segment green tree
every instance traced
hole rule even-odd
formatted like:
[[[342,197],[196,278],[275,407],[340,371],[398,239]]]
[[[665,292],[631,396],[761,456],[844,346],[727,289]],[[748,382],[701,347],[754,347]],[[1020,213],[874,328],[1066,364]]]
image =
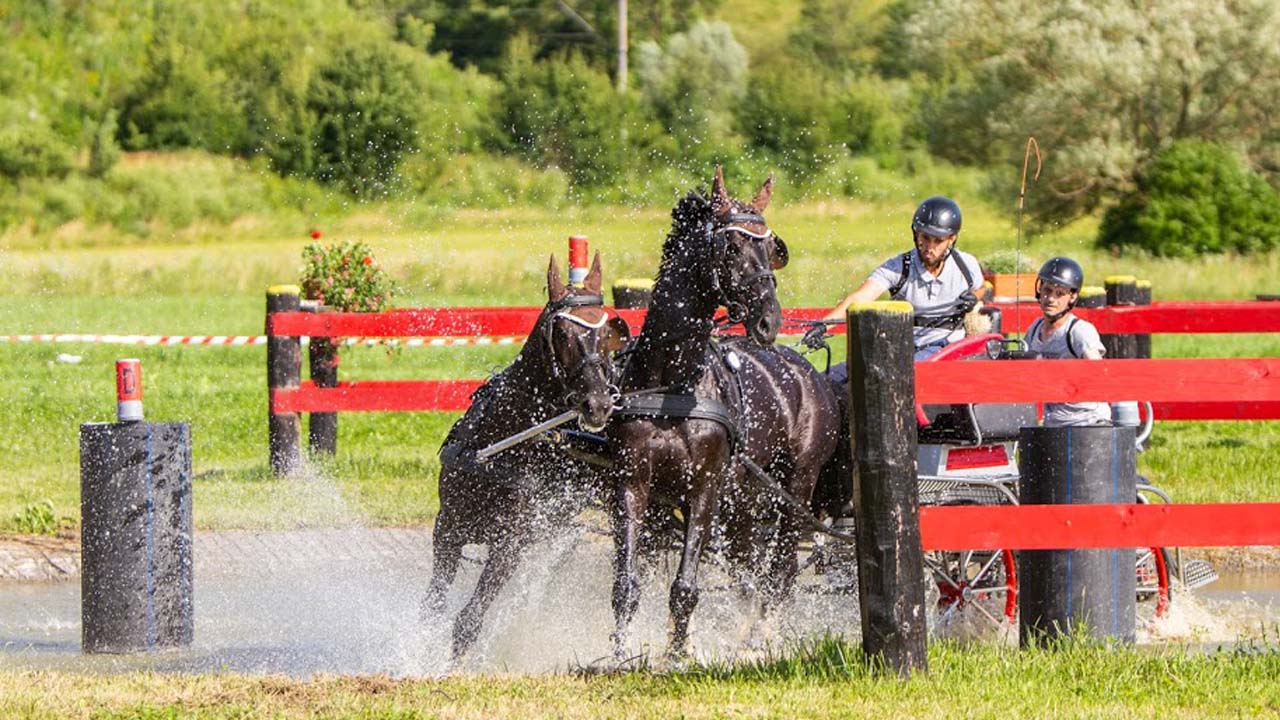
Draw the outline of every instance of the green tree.
[[[500,143],[539,167],[557,167],[567,172],[573,183],[580,186],[600,186],[615,180],[632,159],[628,153],[628,128],[633,122],[630,99],[618,97],[605,73],[592,67],[576,52],[543,61],[535,61],[529,43],[517,41],[509,50],[503,77],[503,86],[497,97],[498,126],[502,129]]]
[[[707,160],[722,153],[726,147],[739,145],[735,129],[735,110],[746,94],[748,77],[748,58],[745,49],[735,39],[731,28],[723,22],[710,23],[698,21],[687,32],[671,35],[663,46],[651,41],[640,44],[635,55],[635,75],[639,92],[677,143],[681,157],[695,164],[705,164]]]
[[[1256,173],[1244,167],[1237,155],[1222,146],[1202,141],[1184,140],[1175,143],[1159,154],[1149,167],[1137,176],[1135,189],[1106,211],[1098,236],[1098,244],[1112,249],[1141,248],[1157,255],[1182,256],[1227,252],[1250,253],[1280,247],[1280,195]]]
[[[403,0],[389,3],[402,21],[408,15],[434,27],[428,47],[432,52],[447,52],[458,67],[473,65],[488,73],[500,73],[507,46],[518,36],[526,36],[536,57],[544,59],[564,50],[577,49],[591,66],[616,73],[617,33],[617,0],[577,0],[573,2],[549,2],[545,0],[509,0],[502,2],[475,0]],[[648,0],[629,3],[628,30],[633,45],[638,40],[657,40],[683,30],[721,5],[724,0]]]
[[[1035,135],[1046,154],[1041,199],[1028,207],[1042,220],[1067,219],[1098,207],[1104,199],[1132,189],[1136,174],[1159,152],[1177,140],[1198,138],[1223,141],[1242,147],[1251,159],[1268,152],[1267,138],[1276,136],[1280,115],[1273,111],[1280,92],[1280,7],[1272,0],[1241,0],[1225,3],[1171,0],[1155,3],[1116,3],[1105,0],[1078,0],[1068,3],[1042,3],[1031,0],[997,0],[978,6],[964,0],[922,0],[903,30],[911,56],[922,59],[940,80],[934,102],[926,103],[933,151],[949,159],[977,163],[1020,163],[1026,136]],[[1006,183],[1016,182],[1014,171],[999,174]]]

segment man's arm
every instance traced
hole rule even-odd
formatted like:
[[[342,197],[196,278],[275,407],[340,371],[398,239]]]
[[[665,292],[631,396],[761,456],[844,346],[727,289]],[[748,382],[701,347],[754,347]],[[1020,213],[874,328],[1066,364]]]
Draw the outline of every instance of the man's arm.
[[[847,307],[855,302],[868,302],[876,300],[883,293],[888,290],[888,286],[882,283],[877,279],[871,276],[860,287],[849,294],[830,312],[822,320],[845,320]]]

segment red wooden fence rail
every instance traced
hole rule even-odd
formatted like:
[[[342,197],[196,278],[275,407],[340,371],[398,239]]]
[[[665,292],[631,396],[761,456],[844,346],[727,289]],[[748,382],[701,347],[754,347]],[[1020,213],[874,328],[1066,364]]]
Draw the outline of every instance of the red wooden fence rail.
[[[957,506],[932,506],[919,508],[922,543],[925,550],[1006,549],[1043,550],[1078,548],[1169,547],[1280,545],[1280,503],[1215,504],[1101,504],[1079,505]]]
[[[1126,399],[1139,399],[1153,402],[1157,419],[1280,419],[1280,358],[1254,359],[1174,359],[1091,361],[1086,363],[1069,360],[1013,361],[972,361],[916,364],[917,400],[927,404],[978,402],[997,403]],[[481,380],[446,380],[442,381],[360,381],[341,383],[335,389],[320,389],[305,381],[298,389],[276,390],[272,397],[274,412],[465,410],[469,394]]]
[[[297,312],[272,314],[267,317],[267,335],[333,337],[524,336],[533,325],[542,307],[446,307],[395,310],[383,313],[317,313]],[[1146,306],[1116,307],[1076,310],[1077,314],[1095,324],[1101,333],[1267,333],[1280,332],[1280,302],[1204,301],[1200,302],[1161,302]],[[1003,314],[1003,326],[1006,332],[1022,332],[1040,312],[1033,303],[1023,303],[1020,312],[1015,312],[1012,303],[997,303]],[[791,308],[783,311],[789,322],[783,331],[798,335],[805,330],[804,322],[820,318],[829,311],[825,308]],[[619,314],[636,330],[643,324],[644,310],[619,310]],[[843,333],[843,325],[833,325],[832,332]]]

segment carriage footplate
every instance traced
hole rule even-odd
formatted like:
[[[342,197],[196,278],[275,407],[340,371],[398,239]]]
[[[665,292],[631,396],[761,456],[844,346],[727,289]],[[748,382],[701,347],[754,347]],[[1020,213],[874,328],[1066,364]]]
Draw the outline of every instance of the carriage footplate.
[[[1200,559],[1184,561],[1180,579],[1186,590],[1194,590],[1207,585],[1219,579],[1219,575],[1208,561]]]

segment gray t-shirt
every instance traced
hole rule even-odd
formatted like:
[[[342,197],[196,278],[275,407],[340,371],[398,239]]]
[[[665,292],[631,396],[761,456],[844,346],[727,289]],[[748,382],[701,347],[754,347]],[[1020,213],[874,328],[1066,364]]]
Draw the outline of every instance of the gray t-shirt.
[[[917,250],[911,250],[910,274],[900,290],[892,299],[910,302],[916,315],[939,316],[953,314],[956,300],[966,290],[971,290],[982,283],[981,269],[976,257],[954,248],[945,261],[942,269],[936,277],[924,269]],[[964,329],[930,328],[914,327],[914,338],[916,350],[928,349],[930,355],[946,344],[964,338]],[[870,278],[890,289],[902,279],[903,257],[900,253],[889,259],[871,273]],[[968,270],[971,281],[966,280],[957,262],[963,262]]]
[[[1041,339],[1041,330],[1044,322],[1043,318],[1038,318],[1029,326],[1026,338],[1028,350],[1035,352],[1048,359],[1063,359],[1086,358],[1086,353],[1092,350],[1105,354],[1105,350],[1096,327],[1087,321],[1078,318],[1072,314],[1068,314],[1063,324],[1052,333],[1048,339]],[[1110,404],[1103,402],[1079,402],[1075,403],[1045,403],[1044,426],[1111,425]]]

